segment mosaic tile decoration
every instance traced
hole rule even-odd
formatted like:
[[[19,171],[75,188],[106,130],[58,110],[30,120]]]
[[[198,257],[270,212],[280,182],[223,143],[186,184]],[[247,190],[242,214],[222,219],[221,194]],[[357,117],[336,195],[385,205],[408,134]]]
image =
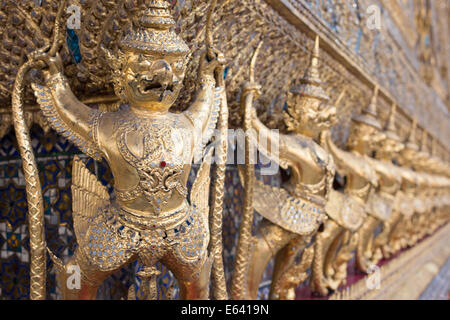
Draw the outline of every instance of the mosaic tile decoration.
[[[51,131],[47,133],[37,126],[32,126],[31,135],[41,179],[44,202],[47,246],[65,262],[72,255],[76,247],[76,242],[71,214],[71,168],[74,155],[78,155],[85,160],[87,166],[112,193],[114,183],[111,172],[106,163],[96,162],[80,153],[76,147]],[[20,155],[17,151],[17,145],[13,129],[0,140],[0,299],[29,299],[29,241],[26,217],[27,209],[25,182],[22,171]],[[232,272],[243,203],[243,189],[240,183],[236,167],[231,166],[227,168],[225,187],[223,231],[224,243],[224,260],[227,283],[231,283]],[[126,299],[129,287],[134,284],[138,290],[140,280],[134,275],[140,266],[135,262],[108,278],[100,287],[97,295],[97,299]],[[176,281],[170,271],[162,265],[157,264],[161,274],[158,279],[158,299],[165,299],[170,290],[175,293],[174,298],[178,298],[178,291]],[[61,296],[56,284],[56,274],[50,259],[48,261],[47,299],[59,299]],[[260,299],[267,299],[273,263],[269,263],[259,294]],[[188,184],[189,190],[195,180],[197,167],[193,167]],[[275,175],[274,177],[264,177],[266,184],[280,183]],[[254,226],[260,222],[261,217],[255,212]]]

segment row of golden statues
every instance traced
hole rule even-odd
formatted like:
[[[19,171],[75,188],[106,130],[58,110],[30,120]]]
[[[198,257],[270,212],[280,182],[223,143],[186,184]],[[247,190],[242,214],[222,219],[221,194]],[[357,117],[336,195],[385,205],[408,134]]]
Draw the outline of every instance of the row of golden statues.
[[[98,288],[105,278],[129,263],[139,260],[143,267],[138,275],[143,279],[141,299],[155,299],[156,293],[157,261],[163,263],[176,277],[182,299],[206,299],[210,297],[210,281],[213,285],[212,297],[216,299],[255,299],[266,267],[273,257],[275,262],[270,293],[270,299],[295,299],[295,288],[308,279],[313,291],[324,296],[346,284],[348,262],[355,256],[358,269],[367,274],[381,259],[391,257],[402,249],[413,245],[448,221],[450,188],[450,168],[426,150],[426,133],[421,148],[417,147],[414,123],[407,141],[401,141],[395,129],[395,104],[385,127],[377,119],[377,87],[363,112],[352,119],[346,152],[333,143],[330,131],[336,120],[336,108],[345,96],[345,90],[332,105],[322,86],[319,71],[319,37],[315,42],[308,69],[298,85],[291,88],[284,117],[289,133],[276,135],[258,119],[253,103],[262,92],[254,78],[257,49],[250,65],[250,80],[242,86],[241,102],[246,133],[245,165],[239,167],[239,174],[245,190],[244,208],[230,291],[226,285],[222,256],[222,214],[227,143],[228,112],[224,78],[225,56],[212,47],[212,34],[206,33],[206,50],[201,58],[196,98],[188,109],[181,113],[168,112],[182,89],[190,49],[173,29],[175,23],[166,1],[152,0],[140,14],[133,28],[123,38],[117,52],[101,49],[113,69],[115,93],[127,107],[114,112],[101,111],[89,107],[79,101],[68,84],[59,55],[58,26],[53,47],[36,52],[18,73],[13,98],[16,132],[24,161],[29,209],[31,264],[31,299],[45,299],[45,270],[46,250],[41,192],[27,127],[23,119],[22,94],[26,72],[32,68],[44,68],[46,82],[32,85],[43,114],[55,131],[74,143],[83,153],[97,160],[106,159],[115,178],[113,197],[78,157],[74,159],[72,191],[74,227],[78,245],[74,255],[65,263],[48,251],[58,270],[58,281],[64,299],[95,299]],[[279,187],[268,186],[255,177],[255,167],[250,162],[252,143],[262,153],[278,163],[287,176]],[[79,266],[82,281],[79,289],[68,286],[69,266]],[[187,182],[193,160],[203,158],[194,184],[189,195]],[[252,228],[254,210],[264,218],[253,235]],[[137,294],[131,287],[128,298],[136,298]],[[275,156],[268,145],[277,147],[279,154]]]

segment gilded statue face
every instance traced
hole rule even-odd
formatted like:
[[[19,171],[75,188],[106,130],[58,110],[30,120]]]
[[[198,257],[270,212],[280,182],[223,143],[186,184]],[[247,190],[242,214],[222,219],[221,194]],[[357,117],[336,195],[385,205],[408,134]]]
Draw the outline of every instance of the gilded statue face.
[[[377,154],[379,154],[378,158],[385,158],[390,159],[397,158],[399,152],[403,150],[404,148],[404,144],[396,140],[387,137],[383,140],[382,140],[378,146],[377,150]]]
[[[350,128],[350,134],[348,139],[347,144],[350,150],[356,151],[362,154],[369,154],[373,151],[378,147],[380,142],[385,139],[384,134],[380,133],[379,129],[375,128],[375,127],[368,124],[355,121],[352,121]]]
[[[286,122],[292,130],[304,135],[315,138],[323,131],[327,130],[333,126],[336,122],[336,108],[323,102],[322,100],[315,98],[289,93],[287,101],[289,107],[294,110],[296,114],[290,116],[294,116],[298,122],[290,124],[289,116],[286,117]]]
[[[126,52],[126,61],[124,89],[127,100],[131,106],[158,112],[167,112],[176,100],[181,90],[186,68],[185,61],[185,56],[175,55],[168,54],[164,56],[131,52]]]

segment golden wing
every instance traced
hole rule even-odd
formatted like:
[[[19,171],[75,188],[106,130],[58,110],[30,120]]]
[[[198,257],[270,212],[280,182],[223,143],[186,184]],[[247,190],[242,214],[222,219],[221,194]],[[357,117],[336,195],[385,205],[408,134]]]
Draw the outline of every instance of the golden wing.
[[[198,172],[194,183],[191,192],[191,202],[207,219],[209,215],[209,198],[210,180],[210,176],[211,160],[214,148],[210,148],[207,153],[202,163]]]
[[[110,203],[110,198],[106,187],[98,181],[97,177],[90,172],[82,161],[78,156],[75,156],[73,160],[72,175],[72,207],[74,228],[77,240],[80,246],[84,245],[86,231],[87,231],[91,219],[98,215],[99,210]]]
[[[315,230],[326,217],[322,210],[316,210],[312,211],[312,203],[305,200],[298,199],[292,196],[283,188],[267,185],[259,179],[254,179],[253,207],[260,215],[279,226],[291,232],[299,234],[308,234]],[[244,174],[242,166],[238,166],[240,180],[244,186]]]
[[[287,201],[288,196],[287,192],[280,188],[274,188],[270,186],[265,184],[261,181],[255,178],[253,182],[254,186],[253,206],[256,211],[264,217],[269,216],[277,216],[282,209],[283,204]],[[238,166],[238,172],[241,183],[245,188],[244,170],[243,166]]]

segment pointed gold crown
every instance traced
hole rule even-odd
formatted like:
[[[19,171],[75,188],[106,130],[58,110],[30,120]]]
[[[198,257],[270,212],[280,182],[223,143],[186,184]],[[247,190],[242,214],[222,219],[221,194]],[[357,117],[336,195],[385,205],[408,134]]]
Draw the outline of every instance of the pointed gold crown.
[[[309,65],[304,75],[304,77],[299,80],[300,84],[291,88],[290,92],[295,95],[304,96],[321,100],[328,103],[329,98],[322,88],[321,85],[322,82],[320,78],[319,69],[319,36],[316,36],[314,46]]]
[[[418,147],[416,141],[416,135],[417,121],[418,120],[414,119],[412,124],[410,132],[408,138],[406,142],[406,148],[418,151]]]
[[[150,0],[146,9],[139,18],[135,26],[125,35],[120,44],[123,49],[127,49],[133,51],[145,53],[168,54],[185,55],[190,51],[183,39],[176,34],[174,30],[175,22],[170,12],[169,4],[163,0]]]
[[[392,140],[399,142],[401,142],[401,140],[396,131],[395,120],[397,106],[394,104],[393,103],[391,110],[391,111],[387,124],[385,128],[385,133],[386,137]]]
[[[378,85],[376,85],[370,102],[368,106],[362,111],[362,113],[355,116],[353,118],[354,121],[367,124],[380,130],[382,129],[380,124],[377,118],[377,105],[376,107],[377,102],[378,92],[379,90]]]

